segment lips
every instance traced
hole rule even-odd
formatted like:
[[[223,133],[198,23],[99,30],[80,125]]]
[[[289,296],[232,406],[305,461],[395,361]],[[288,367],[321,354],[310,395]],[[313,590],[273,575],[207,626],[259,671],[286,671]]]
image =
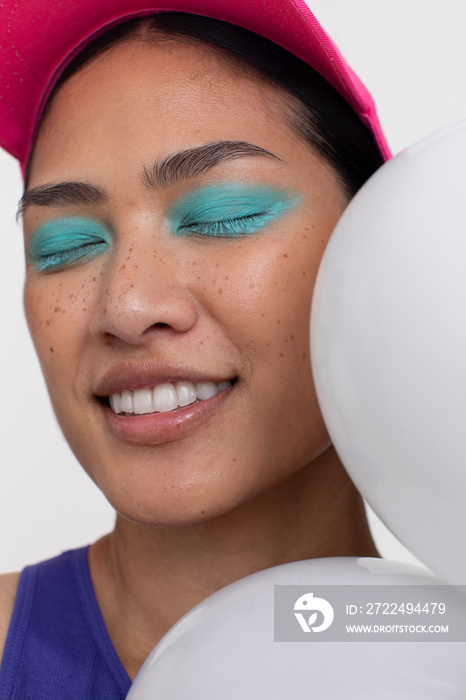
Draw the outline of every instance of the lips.
[[[189,369],[173,362],[161,362],[136,365],[126,364],[112,369],[104,376],[97,386],[95,394],[103,407],[106,423],[114,437],[134,445],[155,445],[180,439],[196,431],[209,420],[221,407],[236,381],[236,377],[214,377],[199,370]]]

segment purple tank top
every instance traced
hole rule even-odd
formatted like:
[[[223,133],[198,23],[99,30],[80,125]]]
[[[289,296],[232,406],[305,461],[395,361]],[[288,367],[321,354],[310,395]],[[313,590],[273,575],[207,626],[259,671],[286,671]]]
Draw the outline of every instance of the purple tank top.
[[[0,700],[124,700],[132,683],[117,655],[107,632],[93,589],[88,564],[88,547],[67,552],[56,558],[25,568],[20,577],[19,586],[0,671]]]

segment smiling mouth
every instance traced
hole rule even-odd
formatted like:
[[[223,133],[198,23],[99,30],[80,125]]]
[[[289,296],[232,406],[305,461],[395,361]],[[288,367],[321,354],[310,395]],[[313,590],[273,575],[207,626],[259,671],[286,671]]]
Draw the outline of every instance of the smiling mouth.
[[[110,408],[116,415],[129,416],[168,412],[207,400],[228,389],[235,383],[236,379],[217,382],[200,382],[194,383],[187,381],[159,384],[154,387],[135,390],[125,390],[107,397]]]

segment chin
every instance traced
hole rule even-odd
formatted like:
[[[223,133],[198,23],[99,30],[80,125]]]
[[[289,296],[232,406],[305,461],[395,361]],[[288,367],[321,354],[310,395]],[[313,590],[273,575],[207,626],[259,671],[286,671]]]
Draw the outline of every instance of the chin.
[[[179,527],[199,524],[221,516],[234,510],[241,505],[242,500],[236,493],[226,493],[219,483],[215,486],[205,484],[188,487],[175,484],[166,485],[158,483],[155,488],[135,488],[133,483],[131,490],[127,488],[115,488],[113,493],[109,490],[103,489],[105,496],[121,518],[135,524],[148,527]]]
[[[227,513],[228,509],[224,510],[218,507],[213,508],[205,507],[200,507],[198,503],[194,504],[168,503],[167,502],[148,505],[142,504],[134,505],[126,503],[124,504],[112,504],[119,516],[125,520],[139,526],[159,528],[162,527],[183,527],[197,525],[211,520]]]

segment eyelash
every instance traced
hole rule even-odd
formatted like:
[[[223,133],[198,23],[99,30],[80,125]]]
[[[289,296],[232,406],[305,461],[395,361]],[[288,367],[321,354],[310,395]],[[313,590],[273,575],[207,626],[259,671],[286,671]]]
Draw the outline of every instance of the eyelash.
[[[34,268],[39,272],[58,271],[85,259],[99,255],[102,252],[107,248],[107,242],[97,242],[93,243],[89,243],[66,250],[45,254],[38,255],[33,261]]]
[[[256,230],[266,223],[267,217],[266,213],[259,213],[257,214],[247,215],[230,219],[216,221],[196,222],[179,226],[178,232],[184,232],[214,237],[240,237],[248,234]]]

